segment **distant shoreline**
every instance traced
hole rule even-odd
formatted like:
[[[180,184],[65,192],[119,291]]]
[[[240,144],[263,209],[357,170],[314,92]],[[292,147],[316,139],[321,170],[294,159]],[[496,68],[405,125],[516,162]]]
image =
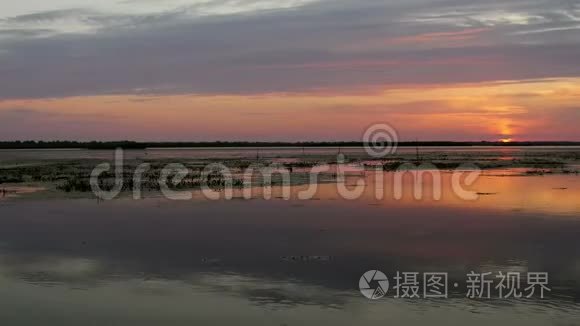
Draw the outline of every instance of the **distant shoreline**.
[[[317,148],[350,147],[359,148],[364,146],[365,144],[361,142],[134,142],[130,141],[96,142],[54,141],[49,142],[39,141],[13,141],[11,142],[0,142],[0,149],[78,149],[97,150],[114,149],[118,148],[142,150],[147,149],[176,149],[199,148]],[[576,146],[580,146],[580,141],[544,141],[522,142],[512,142],[508,143],[500,142],[464,142],[442,141],[421,141],[417,142],[402,142],[398,143],[398,147],[520,147],[543,146],[559,146],[563,147]]]

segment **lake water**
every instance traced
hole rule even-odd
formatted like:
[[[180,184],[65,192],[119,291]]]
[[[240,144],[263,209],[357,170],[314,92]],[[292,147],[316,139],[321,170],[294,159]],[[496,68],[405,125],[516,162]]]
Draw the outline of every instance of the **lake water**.
[[[443,195],[441,200],[414,200],[408,187],[402,200],[391,197],[392,174],[387,174],[380,186],[385,190],[385,198],[375,199],[376,180],[367,175],[362,177],[369,187],[357,200],[347,200],[338,195],[335,184],[322,184],[311,200],[258,199],[243,200],[237,192],[234,200],[207,200],[197,194],[192,201],[173,201],[157,197],[140,200],[124,199],[101,202],[91,199],[24,199],[0,201],[0,320],[7,325],[231,325],[399,325],[578,325],[580,320],[580,178],[575,175],[514,175],[501,171],[487,171],[470,189],[481,194],[475,201],[460,200],[449,191],[449,174],[443,174]],[[491,299],[468,299],[468,273],[548,272],[550,292],[544,297],[500,299],[494,289]],[[448,298],[395,298],[394,284],[396,272],[448,273]],[[369,300],[359,292],[359,279],[368,270],[380,270],[389,277],[390,287],[383,299]],[[0,160],[23,160],[22,155],[44,156],[55,159],[87,157],[106,159],[111,152],[37,152],[0,152]],[[170,152],[153,150],[146,155],[190,158],[197,150]],[[251,155],[251,150],[243,149],[227,155]],[[520,149],[511,149],[495,155],[512,155]],[[355,175],[345,181],[349,185],[357,180]],[[222,148],[209,156],[221,155]],[[303,190],[294,186],[292,193]]]
[[[365,148],[352,147],[335,148],[331,147],[317,148],[308,147],[304,148],[257,148],[194,148],[129,150],[125,151],[125,158],[130,159],[231,159],[255,158],[257,155],[261,158],[315,157],[335,157],[339,152],[350,156],[366,156]],[[508,157],[526,153],[532,155],[549,155],[555,153],[580,153],[580,147],[576,146],[564,147],[565,146],[505,147],[489,147],[471,146],[469,147],[422,147],[418,148],[420,154],[439,154],[477,157],[500,156]],[[49,150],[0,150],[0,162],[24,160],[51,160],[84,159],[99,159],[108,160],[114,157],[114,153],[110,150],[90,150],[78,149],[66,150],[53,149]],[[415,155],[417,148],[413,147],[400,147],[395,155]]]

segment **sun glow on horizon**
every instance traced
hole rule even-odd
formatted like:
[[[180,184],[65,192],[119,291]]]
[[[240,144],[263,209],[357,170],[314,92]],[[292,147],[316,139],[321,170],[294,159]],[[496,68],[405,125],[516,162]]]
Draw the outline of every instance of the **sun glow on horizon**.
[[[502,142],[552,140],[574,140],[579,137],[574,123],[579,112],[576,108],[580,94],[580,78],[570,79],[534,80],[508,83],[454,84],[429,87],[402,87],[379,92],[354,92],[340,91],[319,93],[313,92],[289,94],[227,94],[213,95],[191,94],[132,94],[101,96],[86,96],[43,99],[20,99],[0,101],[0,136],[9,139],[77,139],[186,140],[254,140],[269,139],[273,141],[300,140],[355,140],[368,125],[380,122],[386,122],[396,127],[402,140],[412,139],[470,141],[484,140]],[[102,130],[113,128],[116,132],[104,138]],[[22,134],[23,126],[35,133]],[[233,113],[237,119],[230,119]]]

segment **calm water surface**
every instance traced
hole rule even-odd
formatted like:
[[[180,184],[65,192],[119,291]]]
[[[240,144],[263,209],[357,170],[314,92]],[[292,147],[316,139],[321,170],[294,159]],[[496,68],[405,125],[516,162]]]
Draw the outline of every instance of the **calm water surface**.
[[[334,148],[330,147],[318,148],[271,148],[189,148],[165,149],[127,150],[125,154],[127,159],[201,159],[216,158],[221,159],[242,158],[254,158],[258,156],[262,158],[307,157],[335,157],[339,152],[351,156],[362,156],[367,154],[363,148],[353,147]],[[425,154],[433,153],[466,156],[477,158],[481,156],[501,156],[510,157],[514,154],[529,153],[547,155],[554,153],[575,153],[580,152],[580,147],[543,146],[527,147],[486,147],[473,146],[469,147],[420,147],[419,152]],[[110,160],[114,155],[112,150],[91,150],[77,149],[67,150],[52,149],[42,150],[0,150],[0,162],[18,160],[54,160],[77,159],[97,159]],[[402,147],[397,149],[397,154],[414,154],[418,150],[413,147]]]
[[[155,197],[138,201],[126,199],[104,202],[86,199],[16,200],[0,201],[0,318],[5,325],[230,325],[383,325],[387,324],[422,325],[580,325],[580,183],[577,176],[559,175],[520,177],[491,174],[480,178],[473,190],[488,194],[473,202],[461,201],[444,191],[442,200],[415,201],[408,196],[399,201],[387,197],[377,201],[370,192],[355,201],[341,200],[332,184],[322,185],[314,200],[204,200],[197,196],[193,201],[177,202]],[[397,272],[448,272],[450,283],[450,299],[395,299],[393,289],[381,300],[371,301],[361,295],[358,288],[359,279],[364,272],[378,268],[391,278]],[[544,299],[474,300],[466,298],[466,274],[472,271],[482,272],[539,271],[549,273],[551,290]]]

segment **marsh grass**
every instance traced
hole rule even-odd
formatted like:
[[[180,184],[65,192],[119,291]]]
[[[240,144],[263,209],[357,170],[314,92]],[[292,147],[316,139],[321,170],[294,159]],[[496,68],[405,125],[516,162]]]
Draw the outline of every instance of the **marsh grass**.
[[[309,170],[313,167],[324,164],[333,165],[340,163],[359,165],[363,170],[373,170],[380,167],[385,171],[396,171],[405,164],[432,166],[442,170],[454,170],[466,163],[471,163],[483,170],[506,169],[524,169],[518,176],[538,176],[548,174],[578,174],[580,151],[546,152],[513,152],[506,154],[498,151],[495,152],[423,152],[419,159],[413,154],[397,154],[384,159],[376,159],[363,155],[350,155],[339,163],[336,156],[308,156],[292,158],[266,158],[196,159],[182,162],[189,172],[186,178],[177,183],[168,182],[170,189],[198,189],[203,185],[208,185],[211,189],[220,190],[226,186],[226,181],[220,173],[213,173],[202,179],[203,168],[209,163],[219,163],[229,168],[234,175],[232,187],[241,188],[248,185],[244,183],[243,172],[250,166],[258,163],[264,166],[274,166],[289,171],[291,176],[291,185],[302,185],[310,182]],[[92,191],[89,180],[91,171],[103,161],[91,159],[32,161],[18,162],[0,162],[0,185],[13,184],[44,184],[51,190],[68,193],[87,193]],[[123,180],[123,191],[131,191],[136,187],[133,183],[133,173],[139,164],[150,163],[150,170],[143,174],[141,184],[136,186],[144,191],[160,191],[159,181],[162,169],[169,163],[177,163],[173,159],[165,158],[144,160],[140,159],[125,161]],[[114,185],[114,171],[103,173],[99,181],[102,190],[111,190]],[[322,183],[336,182],[337,176],[335,172],[320,173],[317,182]],[[258,175],[252,177],[250,186],[264,186],[264,180]],[[283,178],[275,172],[272,177],[272,186],[281,185]]]

